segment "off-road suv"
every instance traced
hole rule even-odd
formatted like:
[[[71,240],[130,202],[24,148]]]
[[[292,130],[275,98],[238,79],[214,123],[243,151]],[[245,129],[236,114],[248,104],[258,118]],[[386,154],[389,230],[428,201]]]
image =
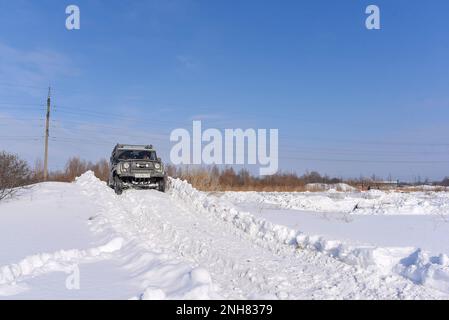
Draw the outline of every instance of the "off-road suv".
[[[110,160],[110,171],[108,185],[114,189],[117,194],[121,194],[123,190],[128,188],[145,189],[156,189],[165,193],[166,181],[166,175],[163,163],[160,158],[158,158],[152,145],[131,145],[117,144],[114,148]]]

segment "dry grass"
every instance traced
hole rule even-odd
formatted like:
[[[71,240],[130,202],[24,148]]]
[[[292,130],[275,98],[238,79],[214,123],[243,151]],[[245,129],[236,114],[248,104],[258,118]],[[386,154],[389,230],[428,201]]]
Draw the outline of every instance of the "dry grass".
[[[406,193],[419,192],[444,192],[449,191],[449,188],[441,186],[438,186],[434,188],[430,189],[418,186],[414,187],[406,187],[396,188],[395,191]]]
[[[337,183],[342,181],[338,179],[322,176],[316,172],[307,173],[299,177],[294,173],[280,173],[270,176],[260,177],[256,177],[250,174],[247,170],[243,169],[237,172],[232,168],[225,168],[221,170],[215,166],[198,168],[180,167],[168,166],[168,172],[170,176],[188,181],[191,184],[198,190],[211,192],[216,191],[222,192],[225,191],[247,191],[270,192],[301,192],[306,191],[306,185],[309,183]]]

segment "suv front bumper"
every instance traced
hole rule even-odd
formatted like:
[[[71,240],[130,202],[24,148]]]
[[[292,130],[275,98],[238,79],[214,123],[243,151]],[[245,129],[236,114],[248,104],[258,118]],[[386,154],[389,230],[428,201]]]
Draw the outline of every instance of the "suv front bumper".
[[[158,188],[162,180],[165,180],[165,174],[161,172],[156,172],[152,171],[154,172],[124,173],[117,175],[121,182],[122,188],[143,188],[147,189],[154,188]]]
[[[166,175],[162,172],[157,172],[153,171],[151,172],[122,172],[119,174],[117,175],[121,178],[126,178],[143,179],[160,178],[164,178],[165,176]]]

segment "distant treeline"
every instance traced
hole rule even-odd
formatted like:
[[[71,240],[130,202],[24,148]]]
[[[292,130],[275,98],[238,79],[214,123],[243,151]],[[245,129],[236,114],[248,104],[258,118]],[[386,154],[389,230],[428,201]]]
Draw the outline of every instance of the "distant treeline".
[[[280,172],[274,175],[260,177],[252,175],[248,170],[244,169],[237,171],[230,167],[220,169],[216,166],[197,168],[167,166],[169,176],[186,180],[199,190],[208,191],[268,191],[304,191],[307,184],[312,183],[316,183],[333,184],[343,182],[338,178],[333,178],[326,175],[321,175],[317,172],[308,172],[300,176],[295,173]]]
[[[220,168],[216,166],[202,167],[177,167],[168,165],[167,170],[169,176],[186,180],[199,190],[210,191],[305,191],[307,185],[312,183],[325,184],[345,183],[360,189],[366,189],[372,186],[377,177],[373,176],[369,178],[362,177],[355,179],[343,179],[320,174],[314,171],[300,175],[290,172],[280,172],[274,175],[261,177],[252,175],[247,169],[236,170],[231,167]],[[36,161],[34,167],[30,167],[28,163],[17,155],[5,152],[0,152],[0,199],[6,197],[9,190],[19,187],[43,181],[43,166],[42,161]],[[78,157],[72,157],[67,162],[63,170],[50,171],[48,175],[48,181],[71,182],[78,176],[89,170],[93,171],[98,178],[104,181],[108,181],[109,169],[109,162],[104,159],[94,162],[83,160]],[[444,186],[449,186],[449,176],[440,181],[433,184]],[[416,185],[424,184],[418,181]]]

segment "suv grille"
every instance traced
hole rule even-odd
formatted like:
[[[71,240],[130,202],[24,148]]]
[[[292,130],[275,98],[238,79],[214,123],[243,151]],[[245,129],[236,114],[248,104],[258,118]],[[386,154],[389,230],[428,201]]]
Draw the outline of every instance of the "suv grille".
[[[132,165],[132,169],[137,171],[144,170],[150,170],[154,168],[154,167],[153,163],[133,163]]]

